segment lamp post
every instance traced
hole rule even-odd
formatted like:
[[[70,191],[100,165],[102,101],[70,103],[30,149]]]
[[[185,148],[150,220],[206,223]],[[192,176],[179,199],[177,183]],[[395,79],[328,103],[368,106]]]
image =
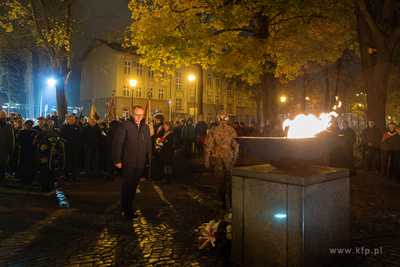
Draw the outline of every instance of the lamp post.
[[[43,106],[43,87],[40,92],[40,105],[39,116],[42,116],[42,112]],[[50,86],[55,86],[56,82],[57,81],[53,78],[49,78],[48,80],[47,78],[47,84]],[[46,109],[45,107],[44,113],[46,113]],[[43,115],[47,115],[45,114],[43,114]]]
[[[132,79],[128,82],[130,82],[130,85],[132,88],[131,104],[131,110],[133,106],[133,97],[134,89],[133,89],[136,85],[137,84],[137,80],[133,79]],[[132,111],[133,113],[133,110]]]
[[[193,121],[193,126],[195,123],[195,116],[196,118],[195,113],[196,97],[196,84],[195,82],[194,98],[194,102],[193,106],[194,110]],[[195,79],[196,77],[192,75],[188,76],[189,81],[191,82],[195,81]]]

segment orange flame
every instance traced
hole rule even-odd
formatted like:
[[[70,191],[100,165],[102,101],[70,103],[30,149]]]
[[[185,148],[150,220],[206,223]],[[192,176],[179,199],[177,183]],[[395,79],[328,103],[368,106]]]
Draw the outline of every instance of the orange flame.
[[[331,112],[329,113],[322,113],[319,118],[318,118],[313,115],[309,115],[307,116],[303,114],[296,116],[294,120],[288,120],[290,119],[285,120],[283,124],[283,128],[289,126],[287,138],[303,138],[314,137],[318,133],[325,130],[329,127],[332,116],[336,117],[339,115],[335,112]]]

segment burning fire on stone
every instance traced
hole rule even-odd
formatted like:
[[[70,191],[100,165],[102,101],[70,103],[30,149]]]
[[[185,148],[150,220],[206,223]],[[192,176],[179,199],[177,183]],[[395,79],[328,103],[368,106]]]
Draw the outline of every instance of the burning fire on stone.
[[[335,112],[328,113],[322,113],[319,118],[318,118],[313,115],[307,115],[301,114],[296,116],[294,120],[290,120],[288,119],[284,121],[283,126],[284,130],[288,125],[289,127],[287,137],[290,138],[306,138],[313,137],[317,134],[327,129],[330,125],[332,117],[336,117],[339,115]]]

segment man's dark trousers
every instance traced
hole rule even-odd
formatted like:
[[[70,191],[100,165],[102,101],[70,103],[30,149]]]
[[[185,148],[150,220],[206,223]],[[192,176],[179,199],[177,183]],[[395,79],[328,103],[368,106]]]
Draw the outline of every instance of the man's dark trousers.
[[[123,171],[124,182],[122,187],[121,200],[122,211],[127,215],[131,215],[134,214],[132,210],[132,206],[135,196],[137,188],[143,172],[143,168],[123,167],[122,171]]]

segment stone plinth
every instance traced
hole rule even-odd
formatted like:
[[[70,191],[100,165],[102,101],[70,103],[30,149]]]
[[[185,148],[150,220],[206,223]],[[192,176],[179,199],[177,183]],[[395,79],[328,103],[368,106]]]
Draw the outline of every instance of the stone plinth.
[[[278,169],[268,164],[262,165],[235,168],[233,172],[232,183],[232,252],[231,260],[235,263],[245,267],[286,266],[318,266],[331,260],[335,255],[330,253],[330,248],[345,248],[350,246],[349,224],[350,220],[350,191],[349,170],[318,166],[312,166],[309,170],[295,171]],[[287,216],[283,218],[276,218],[279,213]]]

